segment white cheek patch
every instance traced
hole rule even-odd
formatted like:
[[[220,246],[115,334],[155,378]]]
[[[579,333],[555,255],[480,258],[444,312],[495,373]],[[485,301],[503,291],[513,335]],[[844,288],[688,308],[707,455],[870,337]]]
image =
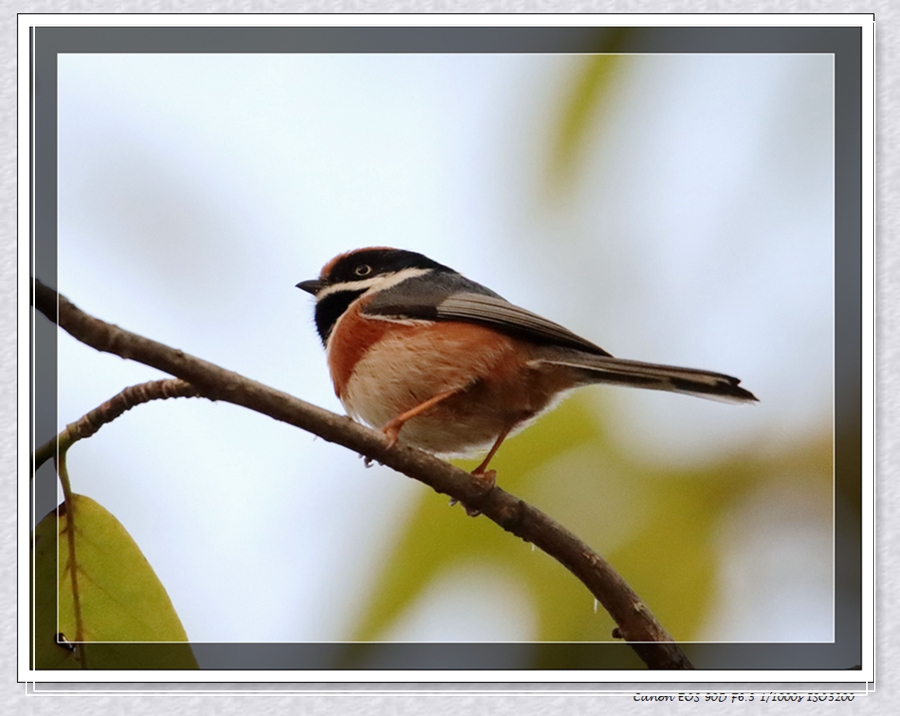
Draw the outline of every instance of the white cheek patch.
[[[404,281],[431,273],[434,269],[420,268],[407,268],[396,272],[381,274],[371,278],[334,284],[320,291],[316,297],[318,301],[331,294],[346,291],[356,292],[364,290],[363,296],[371,295],[375,293],[383,291]]]
[[[404,281],[431,273],[434,269],[408,268],[394,273],[384,274],[364,280],[337,284],[328,287],[317,294],[317,301],[330,294],[348,290],[355,291],[366,289],[356,300],[383,291]],[[383,317],[377,316],[367,316],[367,318],[409,324],[426,324],[432,322],[419,319],[398,319],[387,316]],[[332,338],[338,331],[345,314],[342,314],[335,323],[327,338],[325,345],[326,353],[330,350]]]

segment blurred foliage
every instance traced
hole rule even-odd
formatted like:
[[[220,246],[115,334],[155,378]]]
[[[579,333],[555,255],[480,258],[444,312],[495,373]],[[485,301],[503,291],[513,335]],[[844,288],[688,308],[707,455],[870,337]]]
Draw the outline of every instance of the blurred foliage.
[[[35,665],[37,669],[173,669],[198,668],[191,647],[186,644],[123,644],[94,642],[187,642],[187,636],[165,590],[137,545],[118,520],[96,502],[82,495],[73,495],[77,583],[84,642],[92,643],[73,645],[77,632],[68,540],[69,516],[65,511],[57,520],[57,510],[52,511],[36,527],[32,545],[35,566],[34,595],[35,612],[34,633]]]
[[[715,538],[722,520],[749,495],[772,481],[798,483],[804,491],[831,495],[831,434],[790,442],[781,449],[764,446],[748,447],[699,468],[649,467],[611,442],[602,427],[611,416],[595,407],[586,396],[576,396],[504,445],[493,462],[501,486],[550,514],[607,558],[645,601],[664,626],[680,641],[694,638],[716,596],[719,555]],[[527,589],[537,620],[537,641],[611,641],[612,619],[601,609],[594,612],[593,597],[584,586],[555,561],[504,531],[485,518],[470,519],[460,507],[449,508],[445,497],[423,491],[422,498],[367,601],[366,610],[351,639],[370,640],[379,639],[441,573],[466,565],[485,565],[514,574]]]
[[[584,155],[589,136],[603,131],[605,113],[608,109],[617,84],[627,63],[628,55],[617,54],[634,30],[629,28],[612,28],[603,35],[598,44],[597,53],[578,58],[579,64],[573,80],[572,86],[553,131],[550,147],[549,170],[550,188],[558,193],[570,190],[577,176],[580,157]]]

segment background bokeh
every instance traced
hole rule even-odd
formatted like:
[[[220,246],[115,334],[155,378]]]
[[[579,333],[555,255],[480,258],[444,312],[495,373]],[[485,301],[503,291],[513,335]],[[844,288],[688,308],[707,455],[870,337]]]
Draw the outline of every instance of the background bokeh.
[[[828,641],[832,639],[833,65],[828,55],[76,55],[59,59],[59,291],[89,313],[339,412],[312,321],[312,299],[293,287],[338,252],[366,245],[391,245],[421,251],[623,357],[715,370],[738,376],[761,402],[738,407],[676,395],[602,387],[585,389],[503,447],[495,463],[501,484],[570,527],[615,565],[674,636],[680,640]],[[152,563],[193,641],[323,641],[362,639],[504,641],[608,639],[612,625],[579,582],[543,554],[390,469],[365,466],[355,454],[235,406],[180,399],[140,406],[71,450],[69,468],[74,490],[95,499],[120,519]],[[59,340],[59,428],[131,384],[160,376],[151,369],[91,350],[62,333]]]

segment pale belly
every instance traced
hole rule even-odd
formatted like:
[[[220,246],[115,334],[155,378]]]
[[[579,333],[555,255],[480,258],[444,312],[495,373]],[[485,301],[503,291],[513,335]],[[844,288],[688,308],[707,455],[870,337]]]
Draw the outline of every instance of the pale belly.
[[[405,422],[398,437],[403,442],[443,456],[467,456],[487,451],[505,429],[512,425],[511,434],[525,427],[554,402],[555,390],[549,393],[530,384],[536,381],[515,379],[514,385],[503,370],[514,347],[512,341],[499,344],[494,352],[468,350],[472,339],[469,335],[437,338],[427,332],[384,341],[371,350],[357,363],[340,399],[350,415],[378,429],[405,412],[411,410],[443,391],[453,389],[459,392]]]

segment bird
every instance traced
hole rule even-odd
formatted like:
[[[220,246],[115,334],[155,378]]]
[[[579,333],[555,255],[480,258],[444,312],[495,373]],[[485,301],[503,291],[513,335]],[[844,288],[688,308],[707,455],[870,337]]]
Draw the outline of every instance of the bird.
[[[327,364],[335,392],[349,416],[384,432],[390,448],[400,441],[444,458],[487,454],[472,473],[492,488],[497,473],[487,467],[506,438],[524,429],[575,389],[590,384],[606,384],[667,391],[738,403],[753,403],[758,399],[731,376],[709,371],[621,359],[558,324],[511,303],[492,290],[417,252],[387,247],[370,247],[346,251],[327,262],[316,279],[302,281],[295,286],[315,297],[314,324],[325,349]]]

